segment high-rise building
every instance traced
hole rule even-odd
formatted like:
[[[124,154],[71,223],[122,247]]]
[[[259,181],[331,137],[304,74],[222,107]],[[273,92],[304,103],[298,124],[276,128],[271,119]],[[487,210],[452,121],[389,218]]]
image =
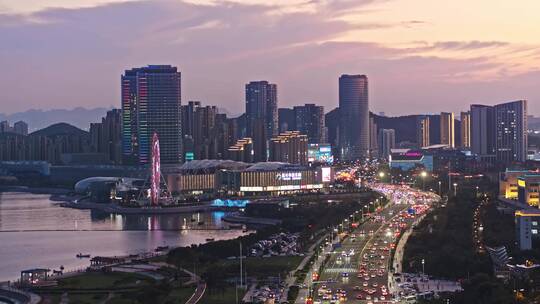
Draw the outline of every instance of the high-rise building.
[[[270,144],[270,161],[284,162],[294,164],[308,165],[308,137],[298,131],[288,131],[277,136],[271,139]]]
[[[368,156],[370,143],[369,122],[368,85],[368,78],[364,75],[342,75],[339,79],[339,102],[340,116],[339,141],[340,159],[344,161],[351,161]]]
[[[295,106],[293,109],[294,115],[295,127],[293,130],[299,131],[303,134],[307,135],[309,143],[326,143],[326,132],[324,110],[324,106],[318,106],[314,104],[306,104],[303,106]]]
[[[419,116],[417,119],[416,125],[417,139],[417,144],[419,148],[426,147],[430,145],[430,120],[429,116]]]
[[[468,110],[467,112],[461,112],[461,123],[460,121],[461,127],[461,147],[463,148],[467,148],[467,149],[471,147],[471,114]]]
[[[13,131],[18,134],[23,135],[28,135],[28,125],[26,122],[22,121],[18,121],[14,123]]]
[[[195,159],[217,159],[217,142],[215,134],[216,130],[216,124],[217,106],[206,106],[204,107],[198,107],[195,112],[193,126],[193,138],[195,155]]]
[[[254,161],[254,156],[253,143],[251,138],[244,138],[238,140],[234,145],[228,148],[228,158],[232,160],[246,162],[250,163]]]
[[[140,164],[147,164],[150,160],[150,148],[154,131],[159,135],[161,163],[165,164],[182,162],[181,102],[181,75],[177,68],[169,65],[148,65],[150,66],[126,70],[121,80],[122,108],[122,150],[126,160]]]
[[[378,127],[375,121],[374,117],[370,117],[369,120],[370,145],[369,146],[370,156],[376,157],[375,156],[380,156],[379,149],[381,148],[379,144],[378,137]]]
[[[395,130],[393,129],[380,129],[378,137],[379,141],[378,145],[379,147],[380,156],[387,159],[391,153],[391,149],[395,148]]]
[[[490,162],[494,160],[495,156],[495,120],[493,107],[484,105],[474,104],[470,106],[470,110],[471,148],[472,152],[477,155],[481,160]]]
[[[446,145],[451,148],[455,148],[455,141],[454,134],[455,129],[454,122],[454,115],[453,113],[441,112],[440,117],[440,143]]]
[[[282,133],[287,131],[291,131],[295,130],[296,127],[295,116],[294,110],[289,108],[279,108],[278,111],[278,115],[279,133]]]
[[[246,130],[247,136],[253,138],[254,152],[255,161],[267,161],[267,142],[274,136],[278,134],[277,90],[276,84],[272,84],[267,81],[253,81],[245,85],[246,109],[246,117],[247,121]]]
[[[113,163],[118,164],[122,163],[121,136],[122,125],[121,120],[121,110],[117,109],[114,109],[107,112],[105,117],[103,117],[101,123],[90,123],[90,149],[92,152],[104,154],[107,160]]]
[[[201,102],[199,101],[187,101],[189,102],[185,105],[181,105],[181,110],[182,120],[181,118],[182,126],[182,131],[183,137],[190,136],[188,137],[193,137],[194,129],[194,123],[196,110],[201,106]]]
[[[495,144],[496,150],[496,161],[504,163],[509,163],[513,161],[517,161],[522,162],[526,160],[528,143],[527,138],[527,100],[519,100],[511,102],[495,105],[494,108],[496,140]]]
[[[332,150],[332,154],[334,158],[340,157],[339,148],[339,133],[340,115],[339,108],[336,108],[329,112],[325,116],[325,125],[327,129],[327,142],[331,144]]]

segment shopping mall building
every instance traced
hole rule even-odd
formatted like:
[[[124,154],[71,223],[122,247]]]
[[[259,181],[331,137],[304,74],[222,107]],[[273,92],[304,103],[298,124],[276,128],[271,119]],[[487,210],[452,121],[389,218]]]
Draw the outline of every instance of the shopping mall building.
[[[169,168],[164,173],[168,188],[173,194],[193,195],[208,194],[222,194],[234,196],[269,195],[274,196],[295,193],[315,193],[323,191],[330,186],[333,181],[333,169],[329,166],[311,167],[278,162],[265,162],[252,164],[227,160],[194,160],[175,168]]]

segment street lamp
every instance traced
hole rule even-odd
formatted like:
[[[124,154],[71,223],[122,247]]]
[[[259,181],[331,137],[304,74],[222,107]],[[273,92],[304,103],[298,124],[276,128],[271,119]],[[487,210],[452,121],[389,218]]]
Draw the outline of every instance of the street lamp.
[[[442,193],[441,186],[442,182],[440,181],[438,181],[439,191],[439,196],[443,195],[442,194],[441,191]]]
[[[422,259],[421,264],[422,262],[422,274],[424,277],[425,273],[425,259]]]
[[[453,183],[454,189],[454,196],[458,195],[457,194],[457,188],[458,184],[457,183]]]
[[[425,186],[425,179],[427,176],[428,175],[426,171],[422,171],[420,174],[420,175],[422,179],[422,190],[424,190]]]
[[[478,194],[479,186],[476,186],[476,197],[478,197]]]

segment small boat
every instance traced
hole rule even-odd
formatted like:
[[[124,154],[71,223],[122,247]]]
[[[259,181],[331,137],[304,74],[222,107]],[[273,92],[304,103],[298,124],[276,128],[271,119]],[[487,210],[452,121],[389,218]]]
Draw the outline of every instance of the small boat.
[[[213,238],[207,238],[206,241],[208,242],[212,242],[216,240]]]
[[[154,250],[157,252],[165,251],[169,249],[169,246],[159,246]]]
[[[78,258],[89,258],[92,256],[89,254],[85,254],[79,253],[75,256]]]

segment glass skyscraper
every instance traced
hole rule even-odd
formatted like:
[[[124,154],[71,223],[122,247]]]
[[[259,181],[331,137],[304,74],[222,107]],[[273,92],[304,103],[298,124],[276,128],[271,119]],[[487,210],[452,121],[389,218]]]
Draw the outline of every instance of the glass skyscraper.
[[[182,162],[181,117],[181,75],[177,68],[169,65],[148,65],[150,66],[126,70],[121,80],[122,104],[122,140],[123,156],[127,163],[148,164],[150,156],[150,148],[153,132],[157,133],[159,138],[161,155],[161,163],[178,163]]]
[[[364,75],[342,75],[339,79],[339,105],[340,113],[339,142],[339,152],[341,160],[346,161],[352,161],[369,155],[370,144],[369,123],[368,86],[368,78]]]
[[[277,98],[277,88],[276,84],[272,84],[267,81],[253,81],[245,85],[246,109],[246,116],[247,122],[246,131],[246,135],[253,139],[255,161],[267,161],[268,141],[274,136],[278,135],[278,121]]]

